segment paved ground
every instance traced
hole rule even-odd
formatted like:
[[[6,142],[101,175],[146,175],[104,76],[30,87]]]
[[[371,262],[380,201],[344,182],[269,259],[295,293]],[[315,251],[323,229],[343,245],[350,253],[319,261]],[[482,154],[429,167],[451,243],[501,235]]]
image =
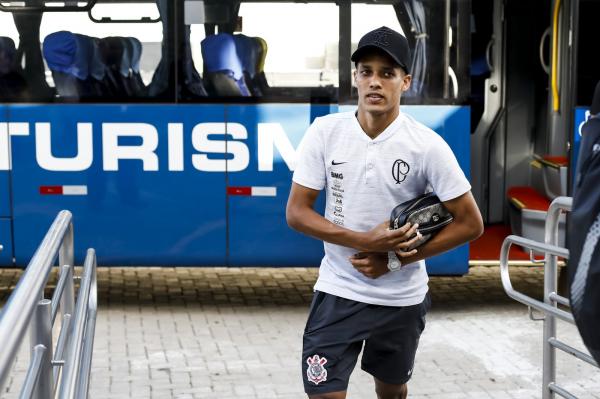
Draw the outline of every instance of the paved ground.
[[[300,374],[301,335],[317,270],[310,269],[143,268],[100,268],[98,274],[100,300],[90,394],[91,398],[284,398],[303,398]],[[409,386],[409,397],[417,399],[486,398],[541,398],[541,322],[529,321],[525,307],[512,301],[503,292],[497,267],[474,267],[466,277],[433,277],[430,284],[433,302],[426,329],[422,337],[413,378]],[[600,398],[600,371],[559,352],[557,356],[559,382],[581,398]],[[537,298],[542,292],[542,270],[537,267],[514,268],[513,279],[515,288]],[[358,368],[352,377],[348,398],[374,398],[372,379]],[[25,346],[16,363],[13,375],[0,397],[16,398],[29,359]],[[0,304],[5,301],[20,275],[20,270],[0,270]],[[574,327],[559,322],[558,337],[578,347],[582,345]],[[47,290],[51,293],[55,279],[54,275]]]

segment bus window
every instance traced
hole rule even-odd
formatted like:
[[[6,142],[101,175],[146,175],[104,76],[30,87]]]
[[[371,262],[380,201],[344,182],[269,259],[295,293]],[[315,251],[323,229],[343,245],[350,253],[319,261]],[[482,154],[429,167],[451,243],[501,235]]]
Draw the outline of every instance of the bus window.
[[[239,14],[243,19],[243,31],[245,35],[262,37],[268,43],[268,54],[264,66],[267,79],[271,87],[308,87],[337,86],[337,47],[339,31],[338,24],[338,8],[335,4],[319,3],[308,4],[288,3],[275,4],[259,3],[245,3],[240,6]],[[279,18],[273,18],[274,14]]]
[[[0,11],[0,37],[8,37],[12,39],[18,48],[19,42],[19,38],[17,30],[15,26],[13,18],[11,13],[3,11]]]
[[[139,20],[142,16],[154,21],[159,20],[159,11],[155,2],[133,4],[123,2],[119,3],[98,3],[90,12],[93,18],[103,22],[94,22],[86,12],[48,12],[43,14],[40,29],[40,33],[48,85],[56,89],[56,101],[96,101],[123,102],[138,101],[150,97],[165,99],[151,87],[152,79],[161,60],[161,46],[163,39],[163,25],[159,22],[147,23],[119,22],[119,20]]]
[[[11,13],[0,11],[0,101],[14,101],[25,100],[28,96],[28,90],[27,83],[24,77],[23,66],[19,62],[17,54],[17,50],[19,45],[19,36]]]
[[[338,6],[334,3],[312,3],[306,4],[292,3],[242,2],[237,13],[239,24],[235,30],[219,24],[207,38],[206,34],[214,21],[207,20],[204,24],[198,23],[191,25],[191,46],[194,63],[198,71],[202,76],[210,97],[256,97],[270,101],[313,101],[317,96],[329,101],[336,101],[338,81],[337,50],[339,37],[338,18]],[[230,77],[213,76],[215,71],[226,69]]]

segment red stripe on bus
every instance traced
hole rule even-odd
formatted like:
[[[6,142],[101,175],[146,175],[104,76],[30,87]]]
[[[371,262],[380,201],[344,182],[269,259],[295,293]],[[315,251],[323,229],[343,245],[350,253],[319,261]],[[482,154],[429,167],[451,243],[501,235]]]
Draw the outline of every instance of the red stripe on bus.
[[[62,186],[40,186],[40,194],[45,195],[61,195],[63,194],[63,190]]]
[[[252,188],[250,187],[228,187],[227,190],[228,195],[251,196],[252,194]]]

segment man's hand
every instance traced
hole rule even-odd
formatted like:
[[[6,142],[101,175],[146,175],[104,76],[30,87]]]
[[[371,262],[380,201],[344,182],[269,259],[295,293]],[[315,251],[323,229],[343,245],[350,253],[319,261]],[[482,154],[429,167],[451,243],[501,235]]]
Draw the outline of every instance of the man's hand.
[[[388,263],[388,254],[380,252],[360,252],[351,256],[349,259],[352,265],[361,273],[367,277],[375,279],[389,272],[387,265]]]
[[[389,272],[388,266],[388,256],[387,252],[359,252],[350,257],[349,259],[352,265],[361,273],[367,277],[375,279]],[[411,256],[417,253],[416,249],[409,251],[395,254],[401,259],[405,257]]]
[[[419,240],[419,235],[417,234],[418,224],[411,225],[407,223],[403,226],[397,229],[391,230],[389,228],[389,222],[384,222],[373,229],[364,233],[364,238],[362,252],[389,252],[387,251],[403,252],[418,240]]]

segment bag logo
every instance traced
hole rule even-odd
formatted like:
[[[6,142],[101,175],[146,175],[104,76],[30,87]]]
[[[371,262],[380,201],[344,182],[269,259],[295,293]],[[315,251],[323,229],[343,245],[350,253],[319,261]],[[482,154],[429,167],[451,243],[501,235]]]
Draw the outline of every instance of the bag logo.
[[[308,357],[306,361],[308,365],[306,372],[308,380],[312,382],[316,385],[327,380],[327,370],[323,367],[327,362],[326,358],[315,354],[311,357]]]
[[[397,159],[394,163],[392,167],[392,176],[397,184],[399,184],[403,182],[406,178],[410,170],[410,165],[401,159]]]

